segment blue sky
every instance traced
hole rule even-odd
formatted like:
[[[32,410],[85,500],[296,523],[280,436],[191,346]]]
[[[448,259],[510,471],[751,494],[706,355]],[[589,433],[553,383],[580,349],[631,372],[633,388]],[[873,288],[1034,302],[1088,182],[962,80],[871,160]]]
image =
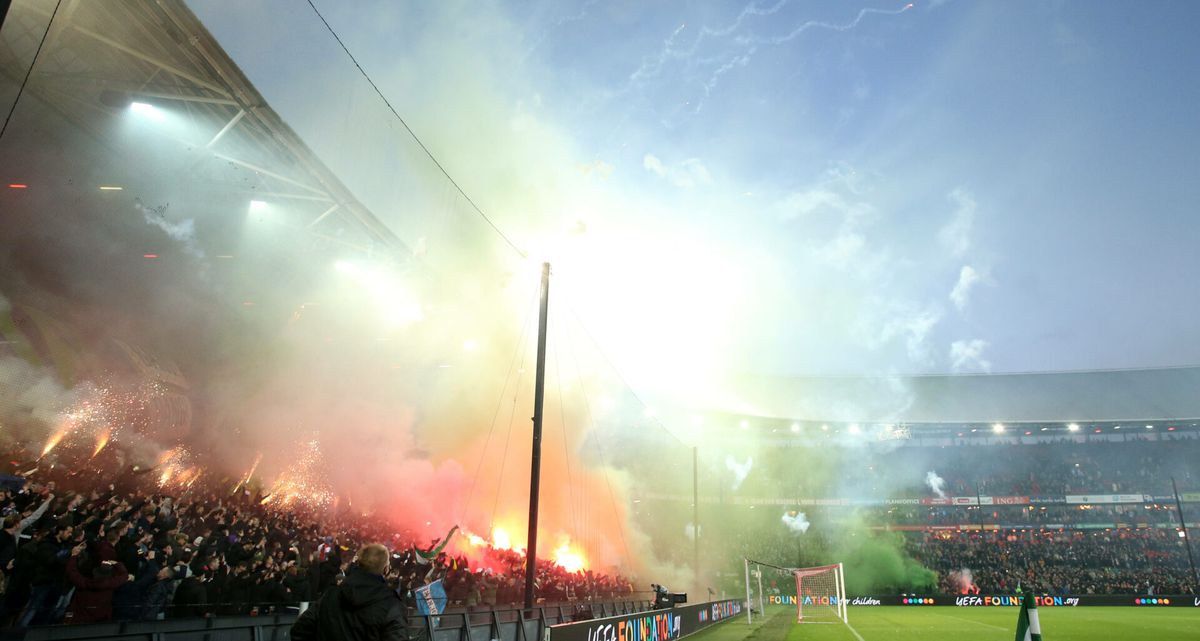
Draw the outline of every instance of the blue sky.
[[[318,1],[317,5],[407,121],[464,188],[524,249],[556,257],[584,321],[635,381],[687,375],[1002,372],[1182,365],[1200,362],[1196,276],[1200,274],[1200,117],[1200,45],[1194,36],[1200,5],[1192,2],[919,2],[905,11],[903,2],[601,2],[419,3]],[[363,199],[411,241],[430,237],[428,209],[404,198],[446,199],[444,187],[410,146],[304,3],[191,0],[191,6],[276,108]]]

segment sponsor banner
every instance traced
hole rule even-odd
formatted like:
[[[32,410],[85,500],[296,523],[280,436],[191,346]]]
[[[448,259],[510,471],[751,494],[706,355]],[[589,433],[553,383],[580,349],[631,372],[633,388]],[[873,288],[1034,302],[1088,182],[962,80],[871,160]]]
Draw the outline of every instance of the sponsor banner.
[[[880,595],[847,598],[847,605],[925,607],[934,606],[971,607],[987,608],[996,607],[1019,607],[1022,597],[1017,595]],[[1038,595],[1034,597],[1037,607],[1077,607],[1100,606],[1157,607],[1185,607],[1200,608],[1200,595],[1173,595],[1151,596],[1121,595]]]
[[[837,605],[839,598],[835,595],[805,595],[800,605],[806,606],[819,605]],[[768,602],[773,605],[797,605],[797,597],[793,595],[773,595],[768,598]]]
[[[1098,495],[1066,495],[1066,504],[1106,504],[1129,503],[1144,503],[1148,499],[1153,500],[1153,497],[1140,494],[1102,494]]]
[[[1180,497],[1181,501],[1186,502],[1200,502],[1200,492],[1184,492],[1180,493]],[[1156,501],[1161,500],[1157,497],[1154,497]],[[1172,497],[1163,500],[1169,500],[1174,497]]]
[[[1030,503],[1038,505],[1061,504],[1067,503],[1066,497],[1061,496],[1040,496],[1036,497],[1030,497]]]
[[[717,623],[734,618],[744,612],[742,601],[724,600],[593,620],[549,626],[546,635],[547,641],[672,641],[695,633]]]
[[[1030,497],[1026,496],[995,496],[991,497],[983,497],[984,504],[1005,505],[1025,505],[1030,504]]]

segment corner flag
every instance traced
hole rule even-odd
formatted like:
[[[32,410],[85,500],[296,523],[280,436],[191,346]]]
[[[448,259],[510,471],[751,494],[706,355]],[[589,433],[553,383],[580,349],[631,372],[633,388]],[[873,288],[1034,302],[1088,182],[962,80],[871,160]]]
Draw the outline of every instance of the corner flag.
[[[1035,599],[1031,591],[1026,590],[1022,596],[1020,611],[1016,632],[1015,641],[1041,641],[1040,627]]]

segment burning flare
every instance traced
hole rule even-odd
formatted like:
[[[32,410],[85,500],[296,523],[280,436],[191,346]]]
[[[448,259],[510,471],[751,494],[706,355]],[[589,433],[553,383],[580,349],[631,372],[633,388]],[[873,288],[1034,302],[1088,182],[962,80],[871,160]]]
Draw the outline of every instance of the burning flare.
[[[583,557],[579,553],[572,551],[568,542],[565,542],[554,551],[554,563],[560,567],[572,573],[580,572],[586,568],[586,563]]]
[[[95,458],[108,444],[111,438],[112,434],[111,428],[106,427],[98,434],[96,444],[91,458]]]
[[[510,537],[507,531],[499,527],[494,527],[492,534],[492,546],[498,550],[508,550],[512,549],[512,545]]]
[[[67,434],[69,430],[69,427],[64,427],[55,431],[50,437],[44,447],[39,458],[43,458],[59,444]]]

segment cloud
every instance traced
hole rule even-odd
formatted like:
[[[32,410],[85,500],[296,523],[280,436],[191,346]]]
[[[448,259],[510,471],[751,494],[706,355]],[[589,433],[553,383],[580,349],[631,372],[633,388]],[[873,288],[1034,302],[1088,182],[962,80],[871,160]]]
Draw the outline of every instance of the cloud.
[[[847,205],[842,196],[832,191],[822,188],[815,188],[808,190],[795,192],[782,199],[779,204],[782,219],[789,220],[825,209],[843,211],[847,209]]]
[[[954,372],[972,371],[991,372],[991,362],[984,358],[984,353],[990,343],[981,339],[956,340],[950,346],[950,357]]]
[[[972,241],[972,233],[977,204],[973,196],[966,189],[958,188],[949,193],[948,198],[955,203],[956,208],[949,221],[939,232],[938,238],[943,247],[948,250],[953,257],[960,257],[964,255],[970,250]]]
[[[845,267],[856,261],[861,254],[866,244],[864,236],[850,228],[844,226],[831,241],[818,249],[817,255],[820,260],[834,266]]]
[[[680,188],[689,189],[698,185],[712,183],[712,177],[706,166],[698,158],[689,158],[674,166],[669,166],[663,163],[657,156],[647,153],[642,160],[644,168],[675,186]]]
[[[968,304],[971,291],[975,284],[981,280],[980,274],[970,265],[964,265],[961,269],[958,280],[949,295],[949,297],[959,311],[964,311]]]
[[[862,259],[867,246],[866,231],[872,221],[872,215],[875,211],[871,204],[855,198],[858,194],[850,179],[854,172],[847,174],[838,170],[827,171],[826,180],[818,186],[794,192],[781,199],[776,206],[780,220],[786,222],[815,215],[831,214],[839,218],[838,227],[831,237],[815,249],[815,256],[820,262],[839,268],[846,268],[852,265],[860,265],[862,278],[870,278],[879,261]],[[850,199],[838,191],[843,191],[849,195]]]

